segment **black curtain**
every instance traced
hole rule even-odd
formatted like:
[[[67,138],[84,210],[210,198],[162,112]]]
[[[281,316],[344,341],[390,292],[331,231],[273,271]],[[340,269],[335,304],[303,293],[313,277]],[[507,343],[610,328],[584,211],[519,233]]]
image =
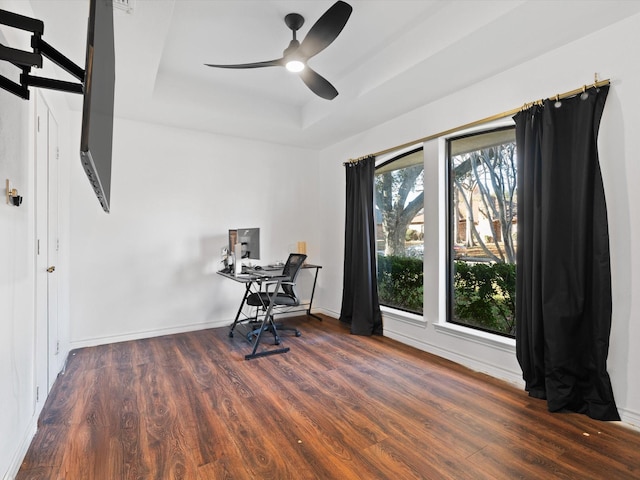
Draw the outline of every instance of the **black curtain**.
[[[570,411],[582,413],[599,420],[619,420],[609,376],[606,369],[610,335],[612,306],[609,243],[606,205],[597,149],[598,130],[609,87],[587,89],[583,94],[557,101],[550,100],[515,115],[518,165],[517,299],[516,352],[530,396],[545,399],[551,412]]]
[[[363,335],[382,334],[383,328],[377,288],[374,208],[374,186],[375,158],[371,156],[356,162],[345,162],[346,176],[345,250],[344,258],[343,294],[340,321],[350,324],[351,334]]]

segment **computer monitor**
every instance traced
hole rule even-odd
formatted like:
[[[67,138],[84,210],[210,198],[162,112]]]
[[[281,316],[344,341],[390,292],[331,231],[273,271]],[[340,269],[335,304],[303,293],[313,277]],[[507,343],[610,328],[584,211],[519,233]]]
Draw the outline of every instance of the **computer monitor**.
[[[241,259],[249,259],[260,260],[260,228],[240,228],[238,229],[229,230],[229,251],[233,253],[235,245],[239,243],[241,246]]]

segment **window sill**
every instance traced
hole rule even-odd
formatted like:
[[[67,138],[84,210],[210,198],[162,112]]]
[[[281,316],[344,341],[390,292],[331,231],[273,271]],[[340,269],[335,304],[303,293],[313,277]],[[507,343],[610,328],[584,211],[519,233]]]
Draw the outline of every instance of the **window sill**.
[[[449,323],[435,323],[434,327],[437,332],[461,339],[474,342],[510,353],[515,353],[515,339],[504,337],[475,329]]]
[[[385,306],[380,306],[383,317],[391,320],[403,322],[408,324],[415,325],[425,326],[427,322],[424,317],[419,315]]]

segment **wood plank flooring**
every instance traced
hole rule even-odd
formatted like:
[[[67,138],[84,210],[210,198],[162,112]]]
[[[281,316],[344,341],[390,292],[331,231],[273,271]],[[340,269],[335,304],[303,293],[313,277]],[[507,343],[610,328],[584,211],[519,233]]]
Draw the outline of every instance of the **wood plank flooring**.
[[[299,338],[282,335],[291,352],[244,361],[251,347],[241,335],[229,339],[227,327],[76,350],[71,353],[65,373],[58,378],[42,412],[39,428],[16,479],[56,479],[60,480],[181,479],[368,479],[640,479],[640,433],[615,423],[598,422],[580,414],[549,414],[544,401],[533,399],[518,388],[383,337],[352,336],[337,320],[325,317],[323,323],[305,316],[292,320],[304,333]]]

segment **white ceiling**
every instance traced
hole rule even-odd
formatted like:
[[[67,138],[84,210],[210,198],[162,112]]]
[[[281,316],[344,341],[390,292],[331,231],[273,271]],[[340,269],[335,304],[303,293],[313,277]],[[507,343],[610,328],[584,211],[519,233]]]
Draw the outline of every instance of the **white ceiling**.
[[[284,15],[295,11],[307,19],[298,33],[299,41],[334,0],[132,0],[133,12],[115,11],[116,56],[116,115],[186,128],[311,148],[322,148],[565,44],[640,11],[640,0],[547,1],[543,0],[348,0],[354,11],[338,39],[308,63],[338,89],[340,95],[330,102],[315,96],[297,77],[280,67],[245,70],[227,70],[205,67],[205,63],[245,63],[279,58],[291,39],[291,32],[284,23]],[[31,0],[34,16],[45,21],[44,39],[83,67],[88,0]],[[80,110],[80,96],[66,94],[71,108]]]

